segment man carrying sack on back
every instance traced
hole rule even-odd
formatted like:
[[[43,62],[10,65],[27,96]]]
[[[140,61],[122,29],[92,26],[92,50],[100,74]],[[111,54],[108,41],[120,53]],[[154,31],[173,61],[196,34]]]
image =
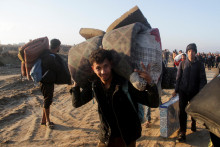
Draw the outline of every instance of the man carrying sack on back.
[[[130,147],[136,147],[136,141],[141,135],[141,123],[138,116],[138,103],[139,103],[153,107],[159,107],[159,97],[157,87],[156,85],[151,83],[152,80],[150,76],[149,70],[150,66],[147,68],[142,64],[143,71],[136,70],[140,76],[145,79],[148,83],[146,87],[147,91],[139,91],[132,86],[132,84],[117,74],[112,70],[113,65],[112,60],[112,55],[110,51],[103,49],[97,49],[92,52],[89,59],[91,65],[96,77],[94,80],[80,91],[80,88],[77,83],[74,83],[74,87],[70,90],[72,97],[72,102],[74,107],[79,107],[85,104],[91,100],[94,96],[98,104],[98,110],[100,121],[100,132],[99,137],[100,141],[98,145],[100,147],[114,146],[123,147],[127,146]]]
[[[50,121],[50,116],[49,118],[50,112],[50,106],[52,103],[54,89],[54,85],[56,78],[56,74],[60,72],[62,64],[59,62],[57,52],[59,52],[61,43],[58,39],[52,39],[50,43],[51,45],[50,50],[43,50],[45,51],[41,54],[42,66],[42,75],[43,75],[42,79],[40,83],[40,88],[42,93],[44,97],[43,108],[43,115],[41,123],[41,125],[45,125],[49,127],[51,129],[53,129],[54,125],[54,123]]]

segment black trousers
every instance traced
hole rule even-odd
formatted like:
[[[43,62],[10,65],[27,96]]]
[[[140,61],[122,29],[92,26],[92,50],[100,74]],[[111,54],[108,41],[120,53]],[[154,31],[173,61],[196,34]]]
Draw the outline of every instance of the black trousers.
[[[182,132],[186,133],[187,121],[187,114],[185,110],[186,107],[188,103],[193,97],[194,96],[196,95],[194,94],[192,95],[184,93],[185,92],[181,91],[179,93],[179,111],[180,109],[179,115],[180,131],[181,132]],[[192,121],[192,125],[196,125],[196,121],[192,118],[191,117]]]
[[[52,83],[41,83],[40,81],[40,88],[42,93],[44,97],[44,101],[43,106],[45,109],[48,109],[52,103],[53,97],[54,88],[54,84]]]

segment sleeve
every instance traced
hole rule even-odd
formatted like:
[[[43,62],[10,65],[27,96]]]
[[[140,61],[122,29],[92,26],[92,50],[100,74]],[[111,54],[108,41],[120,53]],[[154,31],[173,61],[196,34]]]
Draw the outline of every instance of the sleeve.
[[[91,100],[92,100],[93,97],[92,92],[92,88],[90,84],[89,86],[85,87],[84,87],[81,91],[79,86],[73,87],[70,91],[71,96],[72,100],[72,103],[73,107],[77,108],[87,103]]]
[[[179,91],[179,86],[182,76],[183,71],[181,70],[183,70],[182,67],[183,62],[181,62],[177,71],[176,81],[175,92],[178,93]]]
[[[152,108],[157,108],[159,105],[159,95],[157,87],[155,84],[153,86],[147,85],[146,90],[144,91],[140,91],[135,88],[130,84],[129,85],[129,93],[131,94],[132,100],[142,104],[145,105],[146,105]]]
[[[205,72],[205,68],[203,63],[200,63],[200,90],[207,84],[206,73]]]

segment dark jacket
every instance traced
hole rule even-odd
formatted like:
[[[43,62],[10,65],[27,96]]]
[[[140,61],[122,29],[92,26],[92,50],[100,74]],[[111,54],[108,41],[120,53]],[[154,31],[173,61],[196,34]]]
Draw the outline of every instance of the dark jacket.
[[[58,61],[57,59],[56,61],[56,54],[52,53],[49,49],[46,49],[40,56],[40,57],[42,61],[42,69],[43,71],[41,72],[45,73],[47,70],[53,70],[55,72],[59,72],[59,71],[61,67],[61,65]]]
[[[120,133],[126,144],[128,144],[132,141],[136,140],[137,139],[141,136],[141,124],[137,113],[138,109],[138,107],[137,102],[145,105],[149,105],[150,103],[149,99],[150,100],[151,98],[155,100],[155,105],[152,106],[154,107],[158,107],[159,105],[159,98],[158,91],[156,86],[152,86],[152,87],[148,85],[148,91],[139,91],[136,89],[128,82],[128,90],[130,94],[133,104],[129,101],[128,97],[122,89],[123,84],[125,84],[126,80],[119,76],[115,74],[114,73],[114,78],[116,78],[116,83],[115,90],[112,97],[111,104],[117,121],[117,125],[120,131]],[[100,82],[98,82],[99,78],[97,81],[95,81],[86,87],[80,92],[80,88],[79,87],[75,87],[71,90],[72,96],[72,103],[74,107],[79,107],[85,104],[90,101],[93,97],[93,95],[98,103],[98,111],[100,119],[101,124],[100,127],[100,132],[99,137],[102,142],[108,142],[111,132],[109,125],[105,118],[107,117],[103,114],[106,108],[101,104],[101,103],[103,96],[98,88]]]
[[[181,62],[177,72],[176,83],[175,91],[177,94],[180,90],[183,92],[184,92],[189,95],[195,95],[204,87],[207,82],[205,70],[204,65],[203,63],[197,60],[197,58],[196,57],[194,62],[190,62],[187,57],[187,59],[186,58],[185,62]],[[181,64],[185,63],[184,64],[184,65]]]
[[[52,53],[49,49],[45,50],[44,51],[40,56],[42,63],[42,76],[43,74],[42,81],[40,82],[44,83],[48,83],[63,84],[69,84],[71,83],[71,79],[67,64],[64,61],[61,57],[57,54]]]

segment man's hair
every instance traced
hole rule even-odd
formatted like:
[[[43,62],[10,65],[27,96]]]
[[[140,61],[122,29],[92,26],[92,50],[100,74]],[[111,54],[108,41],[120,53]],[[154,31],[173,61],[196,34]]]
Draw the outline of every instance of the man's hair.
[[[105,59],[109,59],[107,60],[112,61],[112,55],[110,51],[109,50],[101,49],[103,48],[92,51],[91,55],[89,57],[89,61],[92,66],[94,62],[98,63],[98,64],[102,63]]]
[[[60,40],[56,39],[52,39],[50,42],[50,48],[51,50],[56,49],[59,45],[60,47],[61,43]]]
[[[186,57],[186,54],[184,53],[181,55]]]

